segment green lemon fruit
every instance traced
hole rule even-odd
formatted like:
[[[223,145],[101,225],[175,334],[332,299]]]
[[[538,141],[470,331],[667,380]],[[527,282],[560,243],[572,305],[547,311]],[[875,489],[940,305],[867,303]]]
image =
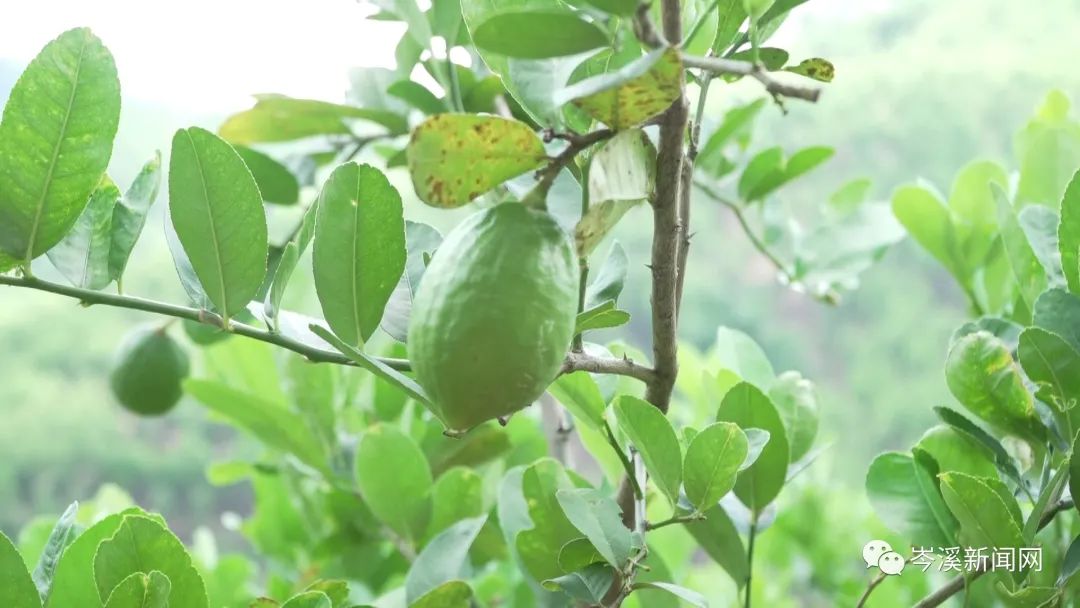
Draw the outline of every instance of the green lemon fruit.
[[[110,377],[111,388],[118,402],[127,409],[139,415],[153,416],[165,414],[178,403],[182,395],[181,382],[187,377],[190,367],[188,356],[182,347],[165,332],[164,328],[153,326],[141,326],[129,333],[119,347]]]
[[[420,284],[413,305],[408,334],[408,355],[418,381],[432,399],[436,412],[451,431],[465,431],[487,420],[508,415],[533,403],[557,375],[573,335],[577,308],[578,268],[570,238],[547,213],[535,211],[516,203],[505,203],[470,216],[451,231],[436,252]]]

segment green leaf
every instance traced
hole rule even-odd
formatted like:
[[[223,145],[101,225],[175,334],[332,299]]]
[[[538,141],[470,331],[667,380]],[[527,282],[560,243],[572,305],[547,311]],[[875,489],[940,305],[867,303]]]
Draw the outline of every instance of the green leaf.
[[[997,206],[997,216],[1000,235],[1014,280],[1028,310],[1033,310],[1037,298],[1047,286],[1046,274],[1028,241],[1006,192],[996,183],[992,182],[991,187]]]
[[[318,591],[306,591],[292,597],[283,604],[281,608],[333,608],[331,600],[325,593]]]
[[[169,601],[172,588],[170,579],[160,571],[154,570],[148,573],[140,572],[135,572],[123,580],[108,596],[105,608],[169,608]]]
[[[46,608],[68,608],[74,606],[90,608],[102,608],[103,602],[99,599],[93,571],[94,557],[100,543],[113,536],[124,521],[124,514],[114,514],[103,519],[80,534],[63,553],[57,566],[48,598],[45,603]]]
[[[765,446],[761,455],[753,465],[738,475],[734,490],[737,497],[756,514],[760,514],[779,493],[785,482],[789,457],[789,447],[782,421],[768,397],[752,384],[741,382],[730,389],[724,397],[717,415],[717,422],[733,422],[743,429],[758,428],[770,433],[770,440]]]
[[[1020,210],[1018,217],[1020,225],[1034,254],[1041,264],[1050,285],[1055,287],[1065,284],[1059,247],[1058,232],[1059,219],[1056,212],[1046,207],[1040,206],[1027,206]]]
[[[737,475],[748,454],[748,441],[746,435],[736,424],[719,422],[705,427],[694,437],[688,446],[683,466],[683,475],[685,492],[688,499],[699,511],[704,511],[715,504],[734,487]]]
[[[1030,546],[1038,532],[1044,516],[1049,506],[1057,502],[1061,497],[1070,480],[1070,462],[1066,461],[1058,469],[1053,476],[1041,489],[1038,497],[1029,514],[1022,531],[1024,541]]]
[[[960,253],[956,231],[949,211],[936,195],[924,188],[915,186],[907,186],[898,190],[893,196],[892,207],[896,218],[919,244],[945,267],[962,285],[966,285],[969,279]]]
[[[668,418],[654,405],[629,395],[623,395],[618,398],[614,405],[615,414],[620,428],[640,454],[648,471],[659,488],[665,495],[673,507],[678,504],[680,487],[682,482],[682,453],[678,438]]]
[[[745,458],[738,468],[740,473],[754,464],[760,456],[768,442],[770,438],[769,432],[762,429],[750,428],[743,431],[747,438],[748,447],[747,454]],[[687,442],[692,441],[698,433],[694,432],[693,436],[687,436]]]
[[[264,315],[276,330],[281,309],[281,303],[289,283],[299,261],[314,237],[318,208],[317,202],[307,209],[302,219],[300,229],[292,240],[287,243],[275,270],[271,285],[264,300]]]
[[[71,230],[59,243],[47,252],[50,261],[74,286],[86,289],[102,289],[112,281],[109,270],[112,224],[115,206],[121,198],[120,191],[108,176],[103,176],[101,182],[91,196],[87,205]]]
[[[368,430],[361,438],[355,461],[355,472],[360,492],[366,504],[376,516],[398,534],[414,539],[420,539],[427,526],[431,511],[431,501],[430,494],[433,482],[429,466],[424,454],[412,439],[392,426],[376,425]]]
[[[317,136],[352,136],[350,122],[356,120],[373,122],[386,128],[390,135],[404,134],[409,130],[405,117],[383,109],[368,109],[313,100],[297,99],[279,95],[259,95],[255,107],[229,117],[219,129],[219,135],[230,143],[244,145],[290,141]]]
[[[740,589],[746,584],[749,573],[749,566],[741,537],[730,517],[720,505],[714,505],[705,511],[705,519],[686,523],[684,527],[710,557],[725,570]],[[652,534],[661,534],[658,530]]]
[[[32,573],[32,579],[43,602],[48,599],[59,562],[64,551],[77,535],[75,519],[80,505],[76,502],[69,506],[57,521],[50,534],[41,552],[40,556]]]
[[[469,565],[469,550],[487,519],[486,515],[474,518],[462,520],[443,531],[430,542],[419,555],[410,568],[405,580],[406,600],[410,605],[417,600],[445,583],[466,578]]]
[[[721,326],[717,331],[713,353],[718,362],[721,369],[728,370],[737,374],[739,378],[753,384],[763,390],[772,385],[775,378],[775,373],[771,364],[761,347],[748,335],[738,330],[729,327]]]
[[[409,606],[409,608],[470,608],[473,591],[464,581],[452,581],[442,585],[428,593]]]
[[[587,286],[585,309],[591,309],[607,301],[617,301],[622,292],[626,278],[629,262],[627,254],[621,244],[616,241],[612,244],[605,261],[598,271],[593,274],[593,281]]]
[[[421,84],[410,80],[397,81],[387,89],[388,93],[404,101],[413,107],[428,115],[439,114],[446,111],[446,105],[427,88]]]
[[[346,343],[356,347],[368,340],[378,326],[387,302],[405,268],[406,260],[405,228],[400,196],[382,173],[374,167],[350,162],[337,168],[324,185],[318,204],[318,215],[313,244],[313,263],[316,288],[324,315],[331,328]]]
[[[789,440],[790,456],[790,462],[796,462],[808,453],[817,434],[819,420],[818,405],[813,383],[801,376],[798,372],[788,371],[779,375],[769,388],[769,396],[782,420]]]
[[[739,180],[738,191],[740,197],[749,202],[762,199],[782,186],[808,173],[828,160],[834,155],[834,150],[827,147],[813,147],[802,149],[786,160],[781,149],[777,147],[762,151],[750,161]]]
[[[76,222],[109,163],[120,114],[120,89],[113,57],[88,28],[78,28],[67,31],[45,46],[31,62],[11,90],[0,124],[0,250],[22,262],[29,262],[57,244]]]
[[[714,55],[723,56],[725,51],[733,44],[748,16],[740,0],[720,0],[716,2],[717,8],[718,21],[714,37],[711,43],[711,49]]]
[[[592,157],[588,174],[588,186],[590,207],[577,224],[574,233],[576,246],[579,256],[588,256],[631,208],[652,198],[655,187],[656,149],[643,131],[635,129],[621,132],[600,147]]]
[[[951,529],[944,527],[934,511],[930,500],[935,498],[920,485],[917,476],[917,466],[911,455],[898,452],[887,452],[876,457],[869,467],[865,483],[867,495],[876,514],[887,526],[913,545],[920,546],[948,546],[952,539]]]
[[[934,457],[928,452],[919,447],[913,447],[911,451],[914,466],[915,478],[924,499],[944,536],[951,542],[955,541],[959,524],[946,505],[941,494],[939,477],[941,469]]]
[[[1074,457],[1070,456],[1069,467],[1069,477],[1068,486],[1070,491],[1070,495],[1074,496],[1080,496],[1080,457]],[[1072,446],[1073,450],[1072,455],[1080,454],[1076,450],[1080,445],[1080,432],[1073,439]]]
[[[458,466],[445,471],[436,480],[432,490],[432,498],[433,510],[428,529],[428,536],[434,536],[459,521],[480,516],[484,513],[484,495],[483,480],[479,474],[468,468]]]
[[[559,106],[572,102],[586,114],[617,131],[637,126],[666,110],[679,96],[684,75],[678,50],[661,48],[652,51],[618,70],[580,81],[556,93],[555,100]]]
[[[595,489],[560,489],[556,495],[557,500],[570,523],[587,538],[607,563],[616,568],[623,568],[635,549],[631,531],[623,525],[621,509],[614,499]]]
[[[252,174],[265,202],[282,205],[293,205],[299,202],[299,183],[295,175],[283,165],[269,156],[250,147],[237,145],[236,150]]]
[[[407,252],[405,269],[386,306],[380,327],[399,342],[406,342],[408,325],[411,314],[412,301],[419,288],[420,282],[426,270],[425,256],[429,260],[443,240],[442,233],[432,227],[421,222],[405,221],[406,248]]]
[[[109,259],[109,272],[111,279],[120,282],[136,243],[143,230],[150,209],[159,194],[161,179],[161,154],[159,150],[142,168],[128,189],[115,206],[111,226],[111,243]]]
[[[1058,585],[1063,585],[1069,581],[1080,569],[1080,536],[1073,539],[1065,553],[1062,563],[1062,569],[1057,582]]]
[[[229,144],[207,131],[193,127],[177,131],[173,139],[169,176],[170,216],[177,235],[203,290],[219,314],[228,319],[242,311],[257,293],[266,275],[268,248],[267,224],[258,187],[243,161]]]
[[[1033,398],[1025,388],[1022,375],[1008,349],[1000,339],[985,331],[979,331],[959,339],[951,348],[946,363],[946,379],[950,390],[956,399],[970,411],[995,427],[1023,438],[1040,441],[1045,433],[1035,411]]]
[[[724,151],[734,139],[742,148],[747,145],[754,120],[766,105],[767,100],[762,98],[741,106],[737,106],[726,113],[723,120],[717,129],[711,134],[702,147],[696,164],[715,177],[722,177],[723,173],[722,169],[727,165]]]
[[[1003,548],[1024,546],[1021,531],[1001,496],[982,480],[961,473],[954,472],[940,474],[942,492],[945,502],[960,524],[960,542],[971,547],[992,547]],[[1019,581],[1024,574],[1019,570],[1011,573],[1014,580]]]
[[[638,6],[637,0],[584,0],[588,3],[604,11],[615,15],[624,16],[628,16],[633,15]]]
[[[918,441],[915,448],[924,451],[934,459],[939,472],[959,472],[979,477],[997,478],[997,472],[993,460],[993,454],[966,433],[948,425],[937,425],[928,430]]]
[[[609,300],[591,309],[585,310],[577,315],[575,323],[575,334],[580,334],[585,331],[617,327],[628,323],[631,315],[625,311],[617,309],[614,301]]]
[[[1080,354],[1059,336],[1043,329],[1031,326],[1021,333],[1017,354],[1020,363],[1028,377],[1038,388],[1036,394],[1040,400],[1053,406],[1056,410],[1063,412],[1071,409],[1080,403]]]
[[[572,598],[593,605],[599,605],[612,585],[614,578],[614,572],[611,567],[603,564],[590,564],[583,568],[558,577],[542,581],[542,588],[552,592],[561,591]]]
[[[208,602],[204,584],[184,546],[175,535],[157,521],[149,517],[140,515],[127,515],[114,535],[99,545],[93,561],[93,569],[99,597],[105,598],[131,574],[158,571],[167,576],[172,585],[168,603],[169,608],[207,608]]]
[[[697,592],[687,588],[669,583],[655,582],[639,582],[634,584],[634,590],[645,589],[656,589],[664,591],[697,608],[708,608],[709,604],[705,596]]]
[[[516,549],[525,571],[537,581],[555,578],[564,574],[558,564],[558,556],[561,549],[566,543],[578,538],[582,535],[567,518],[556,497],[558,490],[573,487],[565,472],[558,463],[550,459],[542,459],[524,470],[521,482],[521,494],[527,509],[529,524],[514,536],[509,536],[509,541]],[[507,520],[503,517],[504,501],[500,497],[500,524],[505,526]],[[520,527],[523,523],[515,523],[513,527]]]
[[[350,590],[348,581],[336,579],[318,581],[312,584],[305,589],[306,592],[315,591],[323,592],[330,601],[333,608],[342,608],[353,605],[349,601]]]
[[[1075,350],[1080,351],[1080,298],[1063,289],[1057,288],[1050,288],[1037,299],[1033,315],[1033,325],[1044,329],[1061,337]]]
[[[559,3],[552,0],[526,0],[510,3],[487,0],[463,0],[463,11],[476,16],[468,21],[473,41],[478,48],[507,57],[527,59],[544,59],[577,54],[608,45],[608,37],[600,27],[579,17]]]
[[[577,371],[569,374],[562,374],[550,385],[548,390],[566,409],[570,411],[578,422],[583,423],[594,429],[601,429],[604,425],[604,411],[607,406],[594,378],[586,371]]]
[[[1069,183],[1061,202],[1060,213],[1060,222],[1058,228],[1058,241],[1062,268],[1069,290],[1074,293],[1080,293],[1080,172],[1078,172]]]
[[[8,537],[0,532],[0,604],[8,608],[41,608],[41,603],[38,590],[17,549]]]
[[[225,384],[208,380],[190,379],[184,382],[184,391],[207,408],[249,433],[268,446],[294,456],[309,465],[323,471],[328,470],[327,457],[322,445],[301,416],[285,408],[283,404],[273,402],[258,396],[235,389]]]
[[[835,76],[835,68],[833,64],[827,60],[822,58],[809,58],[801,62],[795,66],[788,66],[783,70],[804,76],[818,81],[827,83],[832,82]]]
[[[527,124],[513,120],[490,116],[459,114],[442,114],[428,119],[414,130],[407,150],[409,167],[416,193],[423,202],[439,207],[458,207],[491,190],[506,181],[541,166],[547,158],[543,143]]]
[[[1020,475],[1012,458],[999,441],[963,415],[949,408],[940,406],[934,408],[936,414],[948,425],[968,435],[990,451],[999,470],[1016,483],[1022,483]]]
[[[324,340],[352,360],[360,367],[367,370],[383,380],[398,388],[427,407],[431,410],[431,401],[422,388],[410,377],[393,369],[380,361],[346,344],[324,328],[317,325],[312,325],[308,328],[316,335]]]
[[[1018,200],[1024,203],[1035,203],[1057,209],[1069,182],[1080,165],[1080,124],[1069,117],[1070,101],[1062,92],[1054,90],[1050,92],[1034,118],[1017,135],[1015,149],[1020,169],[1020,177],[1017,187]]]

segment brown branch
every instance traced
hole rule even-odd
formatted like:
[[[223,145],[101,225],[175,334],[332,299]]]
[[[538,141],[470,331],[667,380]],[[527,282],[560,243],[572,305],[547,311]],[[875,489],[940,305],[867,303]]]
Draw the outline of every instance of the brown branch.
[[[532,207],[545,208],[547,195],[562,169],[571,164],[579,153],[597,143],[609,139],[615,135],[615,131],[605,128],[583,134],[570,132],[562,133],[547,129],[544,133],[544,141],[549,142],[559,138],[568,142],[567,147],[554,157],[541,169],[536,172],[537,185],[523,198],[522,203]],[[586,183],[581,187],[587,187]]]
[[[646,366],[641,365],[626,357],[621,358],[607,357],[598,357],[576,352],[569,352],[565,359],[560,373],[565,374],[577,371],[586,371],[591,373],[621,375],[631,377],[646,383],[651,382],[655,374],[654,370]]]
[[[646,399],[662,411],[667,412],[678,369],[677,357],[678,253],[681,232],[680,208],[682,198],[684,167],[688,162],[684,145],[689,117],[684,84],[680,84],[680,95],[661,118],[657,163],[656,194],[652,202],[653,208],[654,231],[651,258],[652,287],[651,292],[652,316],[652,330],[655,376],[647,386]],[[668,40],[682,40],[681,12],[678,0],[663,0],[662,9],[664,33]]]
[[[694,67],[709,71],[716,74],[723,74],[743,76],[749,76],[759,81],[766,89],[770,93],[775,96],[801,99],[811,102],[817,102],[822,91],[817,87],[807,87],[783,83],[774,79],[769,71],[765,69],[762,65],[751,62],[724,58],[683,55],[682,59],[684,67]]]
[[[0,275],[0,285],[31,289],[68,297],[77,300],[85,305],[101,305],[145,312],[186,320],[221,328],[222,322],[219,316],[204,310],[136,297],[89,290],[45,281],[32,277],[23,277]],[[231,321],[229,332],[284,348],[301,355],[314,362],[356,366],[353,360],[338,352],[320,349],[282,334]],[[568,353],[561,374],[581,370],[596,373],[629,376],[648,383],[655,374],[651,368],[638,364],[627,358],[601,358],[579,353]],[[373,357],[397,371],[411,371],[410,362],[405,359]]]

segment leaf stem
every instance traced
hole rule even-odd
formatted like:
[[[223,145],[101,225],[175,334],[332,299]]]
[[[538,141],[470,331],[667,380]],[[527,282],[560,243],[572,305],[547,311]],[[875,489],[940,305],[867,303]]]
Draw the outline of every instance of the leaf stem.
[[[587,254],[579,250],[578,255],[579,275],[578,314],[584,311],[585,307],[590,268]],[[590,198],[588,186],[589,172],[589,163],[583,163],[581,174],[581,217],[584,218],[588,212],[590,204]],[[579,333],[574,336],[572,348],[573,352],[579,353],[583,352],[583,335]]]
[[[704,513],[698,511],[683,515],[673,516],[667,519],[654,523],[650,522],[646,522],[645,527],[646,532],[662,528],[671,525],[691,523],[704,520],[706,517]]]
[[[0,285],[36,290],[68,297],[88,305],[102,305],[151,313],[186,320],[219,328],[224,328],[221,317],[209,311],[126,295],[107,293],[63,285],[25,276],[0,275]],[[229,328],[232,333],[287,349],[303,356],[313,362],[328,363],[349,366],[358,366],[353,360],[340,353],[317,348],[279,333],[232,321]],[[654,373],[651,368],[637,364],[627,358],[595,357],[580,353],[568,353],[560,373],[571,373],[575,371],[627,376],[647,383]],[[397,358],[372,357],[380,362],[398,371],[412,371],[408,360]]]
[[[816,102],[820,99],[821,89],[817,87],[808,87],[783,83],[774,79],[769,72],[759,63],[726,58],[683,55],[682,59],[684,67],[693,67],[720,74],[743,76],[749,76],[759,81],[769,93],[776,97],[796,98],[811,102]]]
[[[641,486],[638,482],[636,472],[633,464],[617,441],[609,424],[605,421],[603,427],[606,439],[609,445],[615,450],[626,473],[634,492],[634,499],[642,498],[644,494]]]
[[[746,594],[745,595],[744,608],[751,608],[752,596],[753,559],[757,529],[757,516],[755,513],[751,518],[748,537],[747,560]]]

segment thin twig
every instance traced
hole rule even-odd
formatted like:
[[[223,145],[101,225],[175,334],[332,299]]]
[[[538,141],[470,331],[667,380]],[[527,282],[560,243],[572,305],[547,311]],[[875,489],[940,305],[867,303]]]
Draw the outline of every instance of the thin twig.
[[[767,258],[785,278],[788,283],[793,283],[796,279],[784,262],[779,259],[757,235],[749,223],[741,207],[735,202],[722,195],[707,185],[698,180],[692,183],[710,198],[721,204],[730,210],[736,218],[747,237],[756,250]]]
[[[645,530],[648,531],[659,529],[671,525],[691,523],[706,519],[705,513],[700,512],[689,513],[691,514],[673,516],[669,518],[655,523],[649,522],[645,522]]]
[[[651,382],[655,374],[654,370],[646,366],[641,365],[626,357],[621,358],[592,356],[584,353],[570,352],[565,358],[561,373],[565,374],[577,371],[584,371],[601,374],[611,374],[631,377],[646,383]]]
[[[37,278],[0,275],[0,285],[36,290],[72,298],[86,305],[101,305],[145,312],[191,321],[219,328],[224,326],[220,317],[208,311],[126,295],[114,294],[84,289],[45,281]],[[311,361],[349,366],[356,366],[355,362],[343,354],[318,348],[279,333],[269,331],[231,320],[228,330],[232,333],[287,349],[303,356]],[[633,377],[647,383],[653,374],[652,369],[637,364],[626,358],[596,357],[581,353],[569,353],[561,373],[567,373],[579,370]],[[398,371],[412,371],[407,359],[375,357],[379,361]]]
[[[684,67],[695,67],[718,74],[749,76],[759,81],[769,93],[775,96],[801,99],[811,102],[816,102],[820,97],[821,89],[817,87],[808,87],[783,83],[773,78],[770,72],[761,65],[751,62],[724,58],[683,55],[682,59]]]
[[[605,128],[583,134],[579,134],[571,132],[557,132],[550,130],[544,131],[544,140],[548,142],[559,139],[569,142],[566,148],[553,158],[541,169],[536,172],[537,185],[521,200],[523,204],[539,208],[545,208],[547,195],[562,169],[574,161],[578,154],[591,146],[614,136],[616,131]]]
[[[933,608],[941,605],[958,592],[965,588],[966,584],[976,579],[987,572],[984,570],[980,570],[973,573],[971,577],[966,580],[962,575],[951,580],[944,586],[924,598],[912,607],[914,608]],[[1042,529],[1054,520],[1059,513],[1071,509],[1074,505],[1073,499],[1064,499],[1059,501],[1046,511],[1040,520],[1038,530]]]

